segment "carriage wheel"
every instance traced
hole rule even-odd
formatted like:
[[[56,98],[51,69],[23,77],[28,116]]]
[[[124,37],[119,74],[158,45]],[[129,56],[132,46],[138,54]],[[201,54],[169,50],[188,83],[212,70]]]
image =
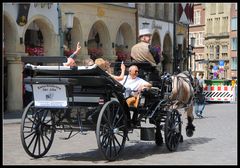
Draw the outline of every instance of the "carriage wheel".
[[[33,100],[25,109],[22,117],[20,134],[21,136],[21,141],[24,149],[30,157],[39,158],[45,155],[49,150],[52,144],[54,137],[55,132],[54,125],[53,115],[50,110],[46,109],[39,109],[33,108]]]
[[[181,139],[181,119],[180,115],[178,111],[174,109],[175,110],[169,111],[168,110],[167,117],[165,123],[164,131],[165,137],[165,141],[167,148],[171,151],[176,151],[176,150]]]
[[[104,104],[104,105],[101,110],[98,118],[96,131],[96,135],[98,146],[99,149],[106,159],[111,160],[115,160],[123,149],[126,141],[128,131],[127,126],[127,117],[118,101],[112,100]]]

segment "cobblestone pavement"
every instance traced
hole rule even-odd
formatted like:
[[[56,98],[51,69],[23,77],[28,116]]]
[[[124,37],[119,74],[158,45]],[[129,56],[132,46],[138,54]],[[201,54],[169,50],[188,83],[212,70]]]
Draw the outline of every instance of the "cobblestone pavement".
[[[98,150],[95,132],[89,131],[87,135],[79,135],[79,134],[68,140],[62,140],[61,137],[65,137],[69,134],[63,133],[56,133],[52,146],[47,154],[43,157],[39,159],[34,159],[27,155],[22,146],[20,138],[20,120],[4,120],[3,129],[3,165],[97,165],[95,164],[102,165],[237,165],[237,104],[208,104],[205,109],[204,118],[200,119],[197,118],[193,121],[196,127],[196,131],[192,137],[186,137],[185,129],[183,129],[183,135],[184,141],[179,146],[176,152],[169,152],[165,145],[158,147],[156,146],[154,141],[140,141],[140,130],[134,130],[132,134],[129,134],[130,141],[127,141],[123,153],[117,161],[109,162],[104,159]],[[185,128],[186,117],[183,113],[183,128]]]

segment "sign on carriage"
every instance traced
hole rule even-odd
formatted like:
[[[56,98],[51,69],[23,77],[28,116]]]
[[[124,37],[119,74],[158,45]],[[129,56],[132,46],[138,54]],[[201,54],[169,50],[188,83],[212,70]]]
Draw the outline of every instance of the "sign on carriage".
[[[47,84],[34,84],[33,86],[34,100],[35,106],[40,107],[66,107],[67,105],[67,101],[66,90],[65,85]]]

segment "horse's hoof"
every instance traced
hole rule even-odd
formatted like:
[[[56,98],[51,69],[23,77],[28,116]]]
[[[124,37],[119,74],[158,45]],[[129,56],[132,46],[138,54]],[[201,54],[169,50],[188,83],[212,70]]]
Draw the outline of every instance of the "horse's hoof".
[[[186,135],[189,137],[192,137],[193,135],[193,130],[187,129],[186,131]]]
[[[181,134],[179,142],[181,142],[182,144],[183,140],[183,136]]]

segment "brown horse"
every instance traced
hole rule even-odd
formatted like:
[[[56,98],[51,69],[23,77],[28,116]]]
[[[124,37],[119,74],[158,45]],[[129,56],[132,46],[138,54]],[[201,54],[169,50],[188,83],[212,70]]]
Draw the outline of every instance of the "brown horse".
[[[186,132],[187,136],[191,137],[193,134],[194,129],[195,131],[195,127],[192,123],[194,119],[193,112],[193,104],[194,90],[192,84],[193,80],[191,75],[187,70],[176,75],[173,75],[171,76],[172,80],[172,91],[170,97],[169,97],[171,101],[171,108],[173,109],[177,109],[184,108],[187,113],[188,124],[186,128]]]

